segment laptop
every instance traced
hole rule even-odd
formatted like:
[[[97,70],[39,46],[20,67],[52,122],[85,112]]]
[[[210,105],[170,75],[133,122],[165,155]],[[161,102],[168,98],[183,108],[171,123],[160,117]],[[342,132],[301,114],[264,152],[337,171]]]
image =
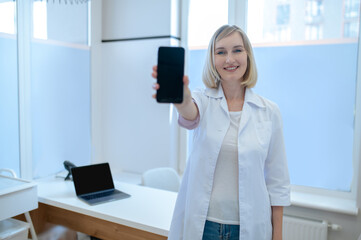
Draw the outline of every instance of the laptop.
[[[130,195],[114,188],[114,184],[109,165],[108,163],[103,163],[99,164],[96,164],[71,168],[73,179],[75,189],[77,197],[90,205],[94,205],[106,202],[113,201],[130,197]]]

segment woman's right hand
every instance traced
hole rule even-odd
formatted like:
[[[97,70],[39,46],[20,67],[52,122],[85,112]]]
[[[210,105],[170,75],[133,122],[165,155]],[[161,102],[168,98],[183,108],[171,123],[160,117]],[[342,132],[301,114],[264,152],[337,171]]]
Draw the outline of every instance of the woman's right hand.
[[[174,105],[177,109],[178,113],[182,115],[185,119],[192,120],[196,119],[196,118],[198,114],[198,110],[195,104],[192,99],[191,92],[188,86],[189,86],[189,80],[188,76],[184,75],[183,80],[183,87],[184,85],[183,94],[183,102],[179,104],[174,104]],[[157,66],[153,66],[153,70],[152,75],[153,78],[157,79]],[[158,90],[161,86],[157,83],[153,83],[153,88],[154,90]],[[151,96],[155,99],[156,99],[156,93]]]

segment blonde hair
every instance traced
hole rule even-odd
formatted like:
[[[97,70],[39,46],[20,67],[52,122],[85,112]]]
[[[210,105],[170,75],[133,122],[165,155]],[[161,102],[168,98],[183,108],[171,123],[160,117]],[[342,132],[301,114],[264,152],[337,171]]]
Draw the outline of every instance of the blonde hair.
[[[235,32],[237,32],[241,35],[247,55],[247,68],[242,80],[241,85],[242,85],[248,88],[251,88],[255,86],[257,81],[257,72],[256,65],[252,48],[251,44],[247,36],[238,26],[232,25],[224,25],[217,30],[212,37],[209,44],[208,49],[206,60],[203,71],[202,79],[205,85],[210,88],[218,88],[221,78],[215,67],[214,59],[214,55],[215,45],[218,41],[230,35]]]

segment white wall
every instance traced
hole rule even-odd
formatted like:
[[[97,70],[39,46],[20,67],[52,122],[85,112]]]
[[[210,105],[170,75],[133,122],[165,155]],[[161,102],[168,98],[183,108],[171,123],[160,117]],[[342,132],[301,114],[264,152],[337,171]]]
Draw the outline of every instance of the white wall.
[[[49,1],[47,5],[47,29],[48,39],[66,42],[82,44],[87,44],[88,34],[88,4],[82,3],[84,4],[64,4],[64,1],[60,4],[57,2]]]
[[[151,86],[155,80],[150,77],[152,65],[156,65],[156,58],[157,50],[159,45],[169,45],[169,40],[143,40],[141,41],[135,41],[115,42],[103,44],[102,50],[103,88],[103,144],[104,158],[118,168],[134,172],[140,172],[153,167],[169,165],[170,155],[171,130],[169,120],[169,104],[158,104],[150,97],[153,93]]]
[[[121,0],[123,1],[115,0],[103,1],[103,39],[107,40],[110,39],[117,39],[132,38],[154,36],[163,36],[170,35],[171,31],[171,8],[174,1],[168,0]]]
[[[170,11],[179,12],[179,2],[174,0],[124,0],[120,1],[114,0],[102,1],[102,40],[110,40],[114,42],[102,42],[101,47],[101,73],[101,79],[93,79],[92,86],[100,89],[93,89],[93,94],[97,97],[92,100],[93,110],[93,117],[96,121],[92,131],[96,130],[97,134],[92,136],[97,138],[93,142],[95,149],[99,149],[93,162],[108,161],[115,172],[121,170],[139,173],[151,168],[166,166],[176,166],[177,158],[177,137],[173,137],[177,132],[177,125],[169,104],[159,104],[151,97],[154,92],[151,87],[155,80],[151,76],[152,68],[157,62],[157,52],[159,46],[179,45],[179,41],[168,37],[156,39],[126,40],[132,38],[143,38],[168,36],[179,37],[179,14],[172,15]],[[94,115],[101,114],[101,120]]]

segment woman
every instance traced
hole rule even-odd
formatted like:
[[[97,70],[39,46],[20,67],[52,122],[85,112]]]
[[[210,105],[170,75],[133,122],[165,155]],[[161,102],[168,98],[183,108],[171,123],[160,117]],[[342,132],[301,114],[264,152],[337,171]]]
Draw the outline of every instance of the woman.
[[[282,240],[282,226],[283,206],[288,206],[290,202],[289,178],[283,136],[281,115],[276,104],[254,93],[251,88],[255,86],[257,79],[257,72],[252,49],[249,39],[239,27],[226,25],[218,29],[214,34],[210,42],[203,74],[203,81],[206,86],[205,90],[196,91],[191,94],[188,87],[189,81],[187,76],[184,77],[184,101],[180,104],[175,104],[179,114],[179,124],[188,129],[194,129],[193,149],[189,158],[178,196],[168,239],[200,240],[227,239],[256,240]],[[152,76],[156,78],[158,69],[154,66]],[[156,83],[153,88],[157,90],[160,86]]]

